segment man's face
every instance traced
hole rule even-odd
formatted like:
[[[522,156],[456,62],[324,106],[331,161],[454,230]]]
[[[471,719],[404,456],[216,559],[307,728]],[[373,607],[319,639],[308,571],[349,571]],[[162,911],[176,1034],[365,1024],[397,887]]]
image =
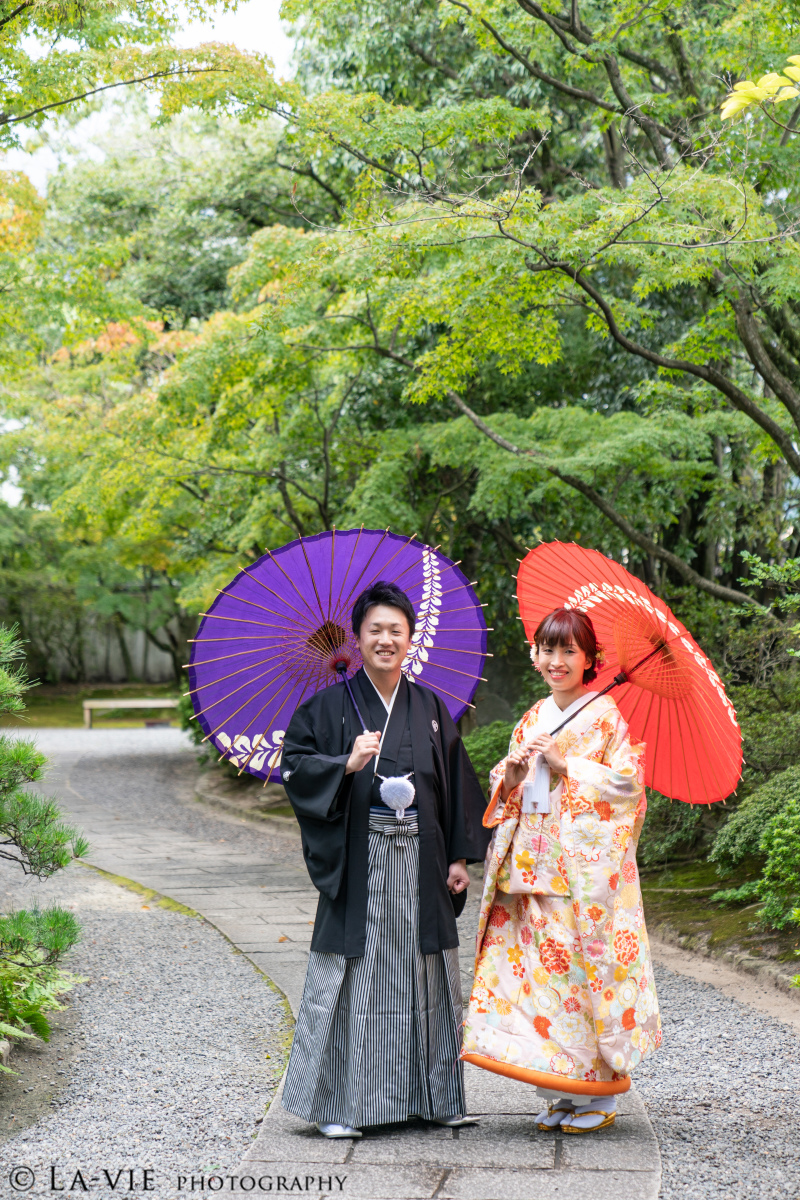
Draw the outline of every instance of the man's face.
[[[401,610],[387,605],[375,605],[366,612],[357,640],[364,664],[370,672],[378,672],[390,674],[400,667],[409,649],[411,637],[407,618]]]

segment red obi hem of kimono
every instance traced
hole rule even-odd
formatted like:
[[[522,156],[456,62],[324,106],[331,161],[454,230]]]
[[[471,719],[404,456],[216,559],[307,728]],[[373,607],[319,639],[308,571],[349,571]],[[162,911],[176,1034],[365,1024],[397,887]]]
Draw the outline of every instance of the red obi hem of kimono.
[[[502,1062],[474,1053],[467,1052],[460,1055],[462,1060],[495,1073],[538,1087],[555,1091],[562,1095],[575,1094],[597,1097],[627,1092],[631,1086],[631,1076],[625,1076],[613,1081],[594,1081],[573,1079],[547,1072],[543,1072]]]

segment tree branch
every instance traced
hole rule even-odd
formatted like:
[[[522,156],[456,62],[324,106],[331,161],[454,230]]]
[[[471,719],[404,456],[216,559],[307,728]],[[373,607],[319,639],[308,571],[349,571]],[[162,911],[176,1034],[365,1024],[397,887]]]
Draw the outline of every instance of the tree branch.
[[[518,4],[531,16],[545,25],[559,38],[567,52],[593,65],[603,65],[611,88],[621,107],[621,112],[630,116],[641,129],[650,142],[657,160],[662,167],[669,166],[669,157],[658,124],[635,104],[624,83],[617,59],[613,55],[604,54],[599,60],[572,44],[555,17],[532,0],[517,0]],[[588,30],[582,28],[577,35],[587,45],[594,40]],[[687,140],[676,131],[671,131],[668,135],[683,143]]]
[[[767,320],[775,332],[796,359],[800,362],[800,330],[795,329],[792,323],[791,315],[788,305],[784,304],[777,308],[764,304],[763,309]]]
[[[800,431],[800,395],[785,376],[771,360],[763,341],[751,308],[746,299],[740,294],[737,298],[729,297],[729,301],[736,318],[737,333],[751,361],[758,372],[790,414],[796,426]]]
[[[385,164],[368,156],[349,143],[337,137],[327,129],[318,131],[323,133],[332,143],[349,153],[366,165],[374,168],[392,177],[402,184],[407,185],[407,180],[404,175]],[[288,113],[277,106],[268,104],[262,101],[258,101],[259,107],[279,117],[285,121],[292,117],[299,121],[296,113]]]
[[[688,583],[722,600],[762,608],[746,593],[719,584],[702,576],[683,560],[638,530],[592,487],[579,478],[566,474],[551,466],[544,460],[540,464],[545,472],[581,493],[634,544],[647,553],[667,564]],[[502,449],[516,456],[537,459],[545,459],[539,451],[521,448],[493,430],[453,389],[447,389],[447,397],[459,411],[469,419],[477,429]],[[377,330],[373,328],[374,343],[365,345],[349,346],[350,350],[369,350],[417,372],[419,368],[414,361],[380,344],[377,338]]]
[[[422,46],[410,39],[405,42],[409,50],[429,66],[443,74],[448,78],[457,82],[460,78],[459,72],[450,66],[438,60],[428,51]],[[481,92],[480,94],[484,95],[487,93]]]
[[[729,400],[732,405],[747,416],[765,432],[779,448],[785,459],[795,473],[800,475],[800,455],[790,434],[719,370],[708,364],[699,364],[684,360],[668,358],[634,341],[619,329],[610,305],[599,292],[578,269],[567,263],[550,261],[542,251],[538,251],[543,263],[527,265],[533,270],[558,270],[571,279],[589,297],[600,312],[612,337],[623,349],[663,369],[689,374],[708,382]]]
[[[277,479],[278,488],[284,503],[285,509],[289,517],[292,524],[300,536],[304,536],[306,531],[303,523],[292,502],[288,492],[285,473],[286,465],[285,461],[280,464],[282,475],[276,475]]]
[[[691,71],[691,67],[683,40],[680,36],[679,27],[675,25],[665,16],[663,20],[669,31],[666,39],[674,58],[681,85],[685,96],[691,96],[699,100],[699,93]]]
[[[505,40],[497,29],[483,17],[478,17],[479,21],[503,49],[520,63],[536,79],[575,99],[584,100],[606,111],[619,115],[624,115],[617,106],[610,103],[595,94],[568,84],[541,70],[532,63],[528,57]],[[446,0],[452,5],[466,11],[470,16],[474,16],[472,9],[462,0]]]
[[[605,56],[603,62],[611,88],[625,112],[642,130],[650,142],[659,165],[666,168],[671,164],[658,124],[635,104],[624,84],[618,62],[613,56]],[[686,139],[676,132],[673,135],[678,142],[685,145]]]
[[[35,0],[25,0],[25,2],[20,4],[18,7],[0,21],[0,29],[10,22],[20,14],[27,9],[33,7]]]
[[[760,607],[748,594],[724,586],[702,576],[681,558],[666,549],[638,530],[592,487],[579,478],[564,473],[542,461],[541,466],[548,473],[581,493],[613,524],[632,542],[647,553],[664,562],[689,583],[721,600]],[[448,396],[454,404],[479,430],[501,448],[518,456],[538,458],[540,452],[522,449],[495,432],[453,390],[448,390]]]
[[[39,114],[70,104],[114,88],[127,86],[152,80],[177,75],[224,72],[226,68],[205,68],[187,69],[179,69],[155,72],[149,75],[121,81],[101,86],[63,100],[44,105],[21,116],[11,116],[6,113],[0,113],[0,125],[8,125],[27,121]]]
[[[796,132],[797,121],[800,117],[800,104],[798,104],[791,114],[788,124],[784,127],[784,131],[779,142],[780,147],[785,147],[792,132]]]
[[[328,184],[320,177],[316,173],[308,163],[304,169],[280,162],[276,155],[275,161],[277,166],[284,170],[302,177],[309,178],[328,194],[334,201],[341,213],[343,212],[346,205],[345,200]]]

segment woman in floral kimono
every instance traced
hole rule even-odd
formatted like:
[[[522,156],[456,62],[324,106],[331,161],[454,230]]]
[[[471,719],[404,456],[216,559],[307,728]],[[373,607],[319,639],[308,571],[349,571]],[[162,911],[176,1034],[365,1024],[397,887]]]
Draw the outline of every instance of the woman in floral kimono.
[[[494,830],[488,853],[477,944],[475,979],[465,1026],[462,1057],[484,1068],[534,1084],[549,1104],[536,1118],[539,1128],[578,1133],[613,1125],[617,1094],[628,1090],[635,1064],[661,1044],[660,1024],[635,854],[646,808],[643,774],[644,746],[630,742],[626,725],[613,699],[586,687],[596,676],[600,651],[590,619],[580,610],[558,609],[539,623],[531,657],[551,689],[551,696],[534,704],[515,727],[507,757],[492,770],[485,824]]]

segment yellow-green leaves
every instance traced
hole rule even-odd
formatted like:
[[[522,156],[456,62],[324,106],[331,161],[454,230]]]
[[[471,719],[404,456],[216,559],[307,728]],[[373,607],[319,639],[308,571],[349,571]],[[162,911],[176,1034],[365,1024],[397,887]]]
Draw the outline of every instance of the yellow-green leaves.
[[[39,231],[45,204],[25,174],[21,172],[0,171],[0,255],[24,253],[30,249]]]
[[[794,55],[789,58],[782,74],[772,72],[765,75],[756,82],[748,80],[737,83],[721,106],[721,116],[723,120],[731,119],[754,105],[770,104],[775,105],[800,96],[800,90],[797,85],[800,81],[800,55]]]

